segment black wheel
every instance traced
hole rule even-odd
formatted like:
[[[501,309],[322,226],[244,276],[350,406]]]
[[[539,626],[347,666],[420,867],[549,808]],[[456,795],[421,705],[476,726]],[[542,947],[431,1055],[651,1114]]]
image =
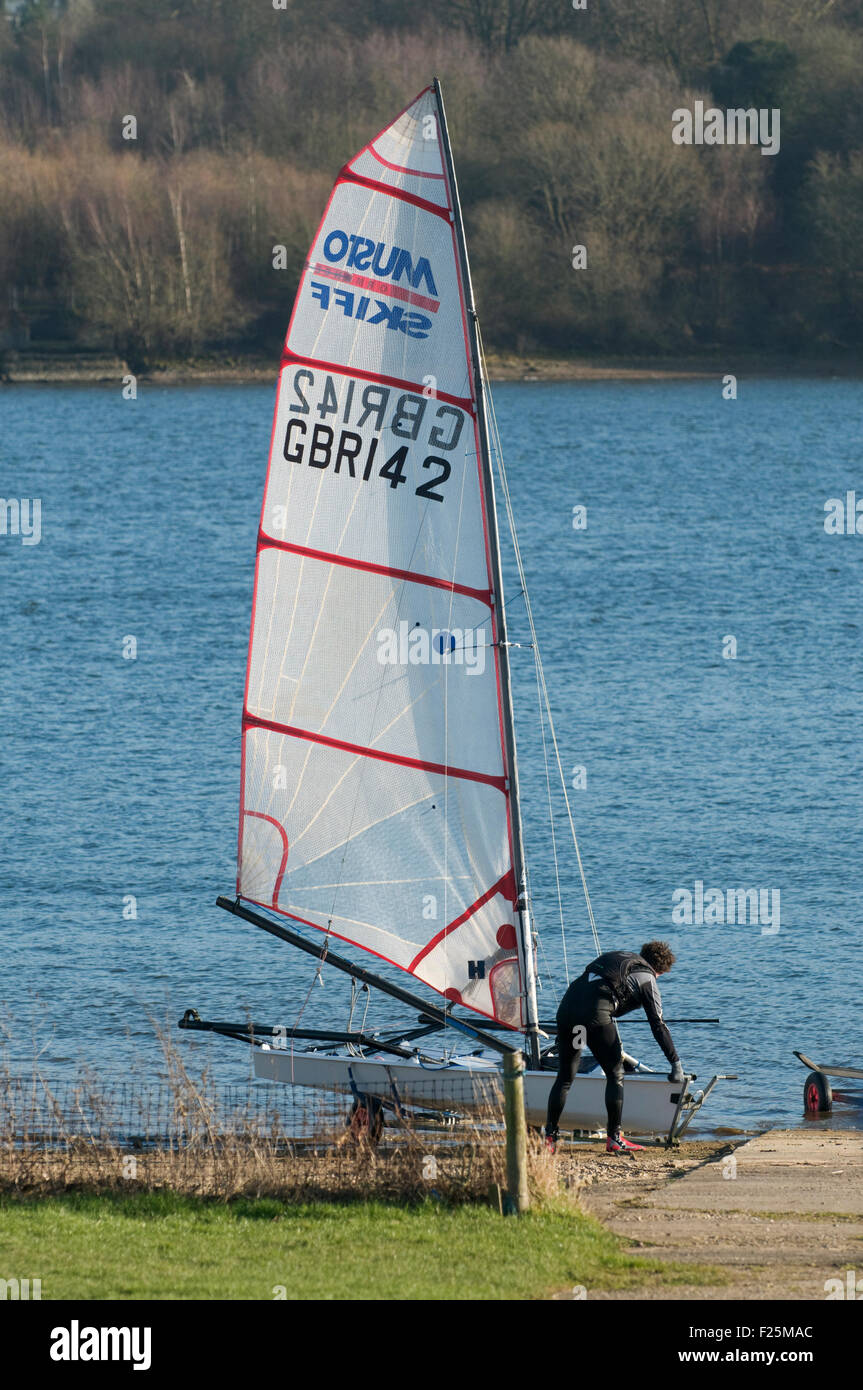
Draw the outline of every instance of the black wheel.
[[[354,1101],[346,1122],[352,1141],[366,1143],[373,1147],[377,1145],[382,1135],[384,1126],[384,1108],[380,1101],[371,1096],[363,1095]]]
[[[823,1072],[812,1071],[808,1075],[804,1084],[804,1104],[806,1112],[811,1114],[820,1113],[826,1113],[832,1111],[832,1090],[827,1076]]]

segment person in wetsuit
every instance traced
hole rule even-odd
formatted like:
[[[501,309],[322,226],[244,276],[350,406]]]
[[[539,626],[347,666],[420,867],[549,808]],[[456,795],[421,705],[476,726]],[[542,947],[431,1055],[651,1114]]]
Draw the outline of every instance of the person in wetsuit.
[[[662,1017],[661,1001],[655,978],[669,971],[676,958],[667,943],[652,940],[642,947],[640,955],[627,952],[609,952],[598,957],[570,984],[557,1012],[558,1073],[549,1096],[546,1124],[546,1143],[553,1153],[558,1139],[558,1124],[572,1082],[577,1075],[582,1049],[585,1042],[606,1074],[607,1152],[619,1153],[643,1148],[626,1140],[621,1129],[623,1098],[624,1055],[614,1019],[643,1006],[654,1037],[672,1067],[669,1080],[683,1083],[684,1075],[677,1051]]]

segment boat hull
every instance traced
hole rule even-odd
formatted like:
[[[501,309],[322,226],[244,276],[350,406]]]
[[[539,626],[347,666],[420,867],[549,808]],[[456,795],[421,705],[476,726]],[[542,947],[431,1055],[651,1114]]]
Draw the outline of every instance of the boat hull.
[[[500,1101],[504,1082],[499,1063],[481,1058],[469,1058],[435,1066],[390,1058],[335,1056],[318,1053],[262,1048],[255,1048],[254,1067],[256,1078],[350,1094],[355,1091],[414,1108],[477,1114]],[[664,1075],[627,1075],[624,1082],[623,1128],[627,1133],[672,1135],[683,1110],[691,1111],[696,1099],[689,1094],[687,1085],[669,1082]],[[606,1128],[605,1075],[600,1072],[578,1076],[571,1087],[559,1128],[570,1131]],[[545,1121],[549,1093],[556,1074],[551,1071],[526,1071],[523,1077],[527,1124],[540,1127]]]

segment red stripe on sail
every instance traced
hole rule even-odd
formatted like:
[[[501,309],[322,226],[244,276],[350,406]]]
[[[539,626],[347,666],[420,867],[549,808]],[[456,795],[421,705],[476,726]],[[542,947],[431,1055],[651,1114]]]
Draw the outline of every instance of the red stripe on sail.
[[[390,185],[357,174],[346,164],[341,170],[336,183],[336,187],[345,182],[355,183],[372,191],[398,199],[440,217],[449,224],[452,220],[449,208],[420,197]]]
[[[294,737],[350,753],[445,776],[450,776],[491,785],[502,792],[506,792],[506,781],[505,777],[430,762],[347,742],[307,730],[258,717],[247,710],[243,714],[243,728],[258,728]]]
[[[492,607],[492,592],[474,588],[441,578],[375,563],[299,545],[272,537],[260,529],[258,537],[258,549],[273,548],[304,557],[397,579],[434,587],[469,597]]]
[[[368,290],[377,295],[383,295],[409,303],[414,306],[438,313],[440,301],[393,284],[387,281],[373,279],[350,271],[340,269],[317,262],[307,262],[307,268],[314,274],[356,287]]]
[[[268,814],[256,811],[244,810],[243,814],[264,820],[275,826],[281,837],[283,846],[283,853],[278,873],[275,881],[271,906],[277,910],[278,898],[288,858],[289,848],[286,831],[280,822]]]
[[[275,911],[289,920],[305,925],[348,944],[357,947],[367,953],[409,974],[409,968],[367,945],[361,945],[353,938],[336,931],[329,925],[325,927],[284,908],[280,907],[275,908],[271,905],[238,892],[237,898],[270,911]],[[462,1001],[463,1007],[467,1008],[483,1017],[496,1020],[516,1032],[521,1031],[519,1026],[499,1018],[497,1014],[488,1012],[467,1001]],[[440,995],[444,992],[419,975],[423,983]]]
[[[439,180],[444,180],[446,176],[442,173],[434,173],[412,169],[392,163],[381,156],[371,142],[362,153],[368,151],[380,164],[393,171],[410,175],[416,177],[424,177]],[[358,155],[350,163],[354,163]]]
[[[372,145],[391,131],[401,118],[423,99],[425,95],[433,91],[433,84],[428,84],[411,101],[407,103],[385,127],[381,128],[369,143],[361,148],[353,158],[347,162],[352,163],[364,153],[370,150]]]
[[[238,821],[236,892],[240,894],[243,853],[243,834],[245,823],[246,750],[245,738],[241,736],[240,803],[240,812]],[[272,423],[265,483],[260,512],[259,529],[263,526],[274,447],[276,427],[279,416],[279,397],[281,386],[281,374],[282,368],[280,364],[278,383]],[[256,555],[251,620],[247,650],[246,673],[244,685],[243,708],[247,708],[251,670],[251,661],[258,593],[258,561]]]
[[[515,902],[514,881],[511,869],[504,876],[461,914],[437,933],[420,951],[412,961],[408,969],[412,973],[418,964],[445,938],[468,920],[494,896],[499,893]]]
[[[423,394],[426,388],[422,384],[372,372],[352,365],[334,363],[315,357],[301,356],[288,347],[287,338],[281,361],[282,367],[290,363],[320,368],[325,371],[349,377],[353,376],[377,384],[385,385],[398,389]],[[431,399],[440,400],[456,406],[472,416],[475,412],[472,398],[462,398],[437,390]]]

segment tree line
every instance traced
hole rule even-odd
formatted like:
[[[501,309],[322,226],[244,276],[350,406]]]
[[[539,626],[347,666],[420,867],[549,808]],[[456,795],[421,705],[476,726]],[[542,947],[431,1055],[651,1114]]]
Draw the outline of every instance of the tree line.
[[[486,343],[515,352],[677,355],[731,347],[785,354],[850,354],[860,347],[863,225],[863,6],[856,0],[589,0],[583,10],[566,0],[352,0],[14,0],[6,0],[0,23],[0,345],[112,346],[135,365],[211,351],[275,351],[283,334],[303,261],[336,171],[436,73],[444,86]],[[780,108],[782,146],[776,157],[763,157],[758,146],[680,146],[671,141],[672,112],[699,100],[707,105]],[[576,245],[586,247],[586,269],[572,266]]]

